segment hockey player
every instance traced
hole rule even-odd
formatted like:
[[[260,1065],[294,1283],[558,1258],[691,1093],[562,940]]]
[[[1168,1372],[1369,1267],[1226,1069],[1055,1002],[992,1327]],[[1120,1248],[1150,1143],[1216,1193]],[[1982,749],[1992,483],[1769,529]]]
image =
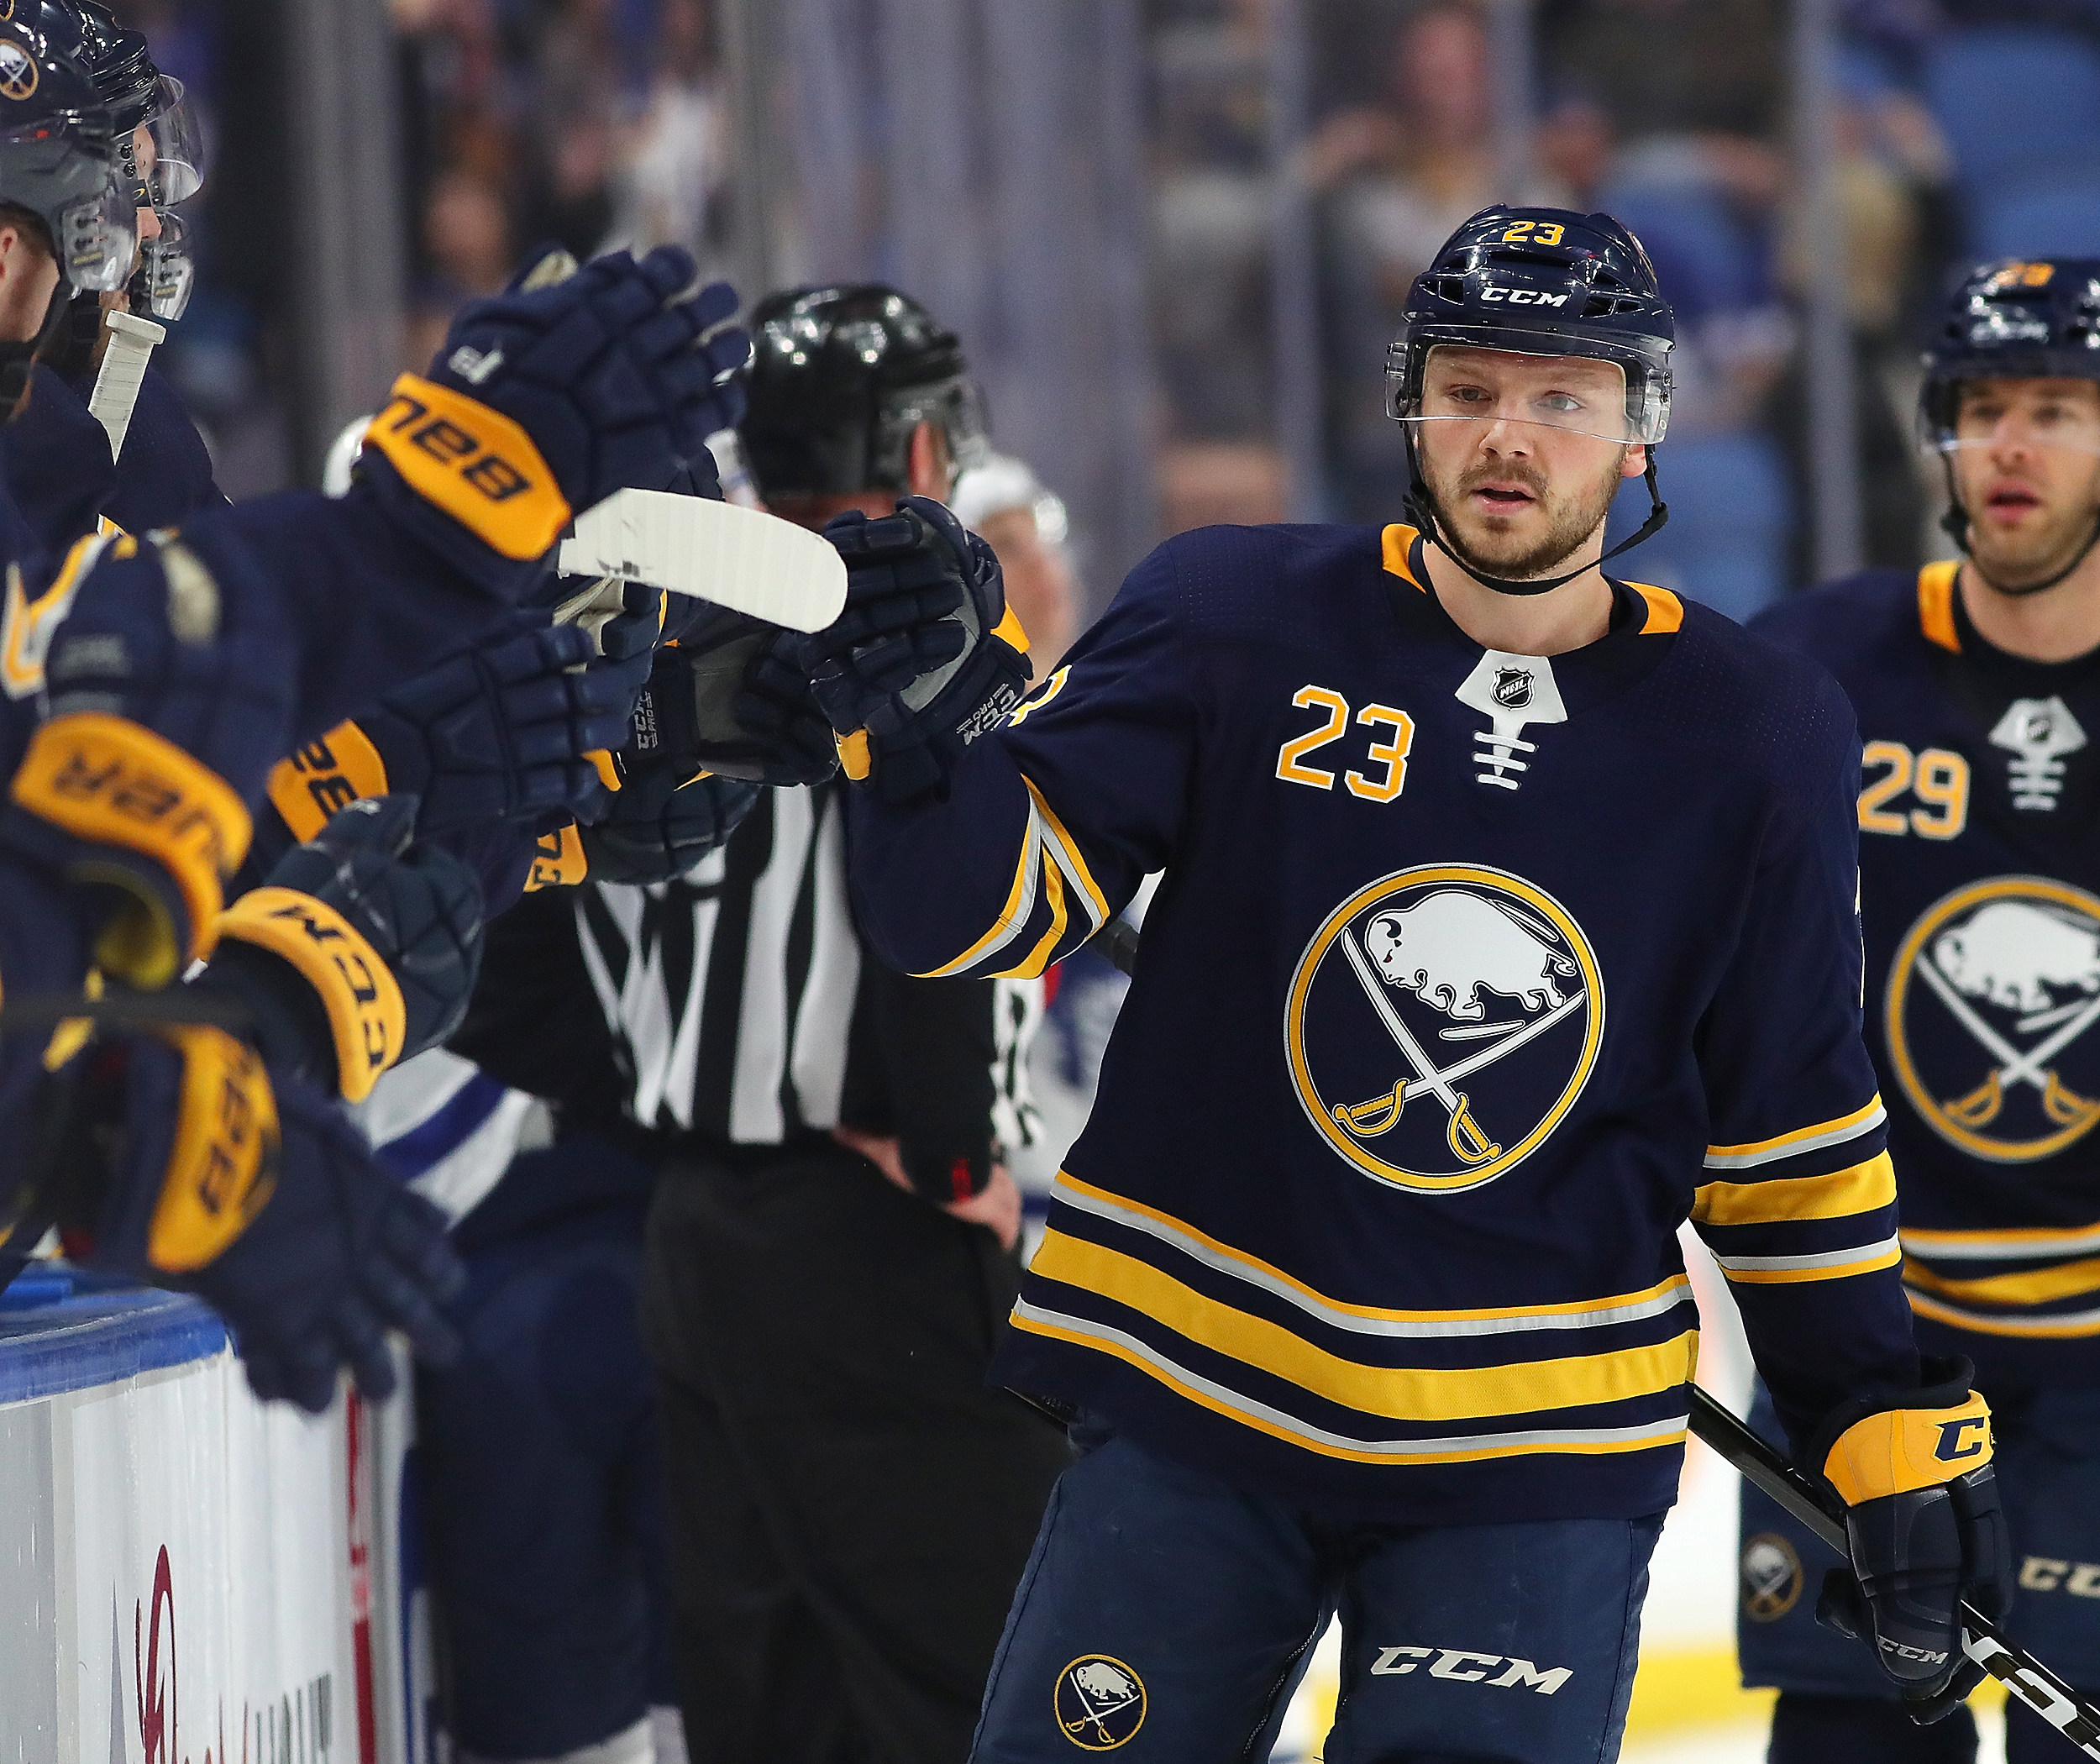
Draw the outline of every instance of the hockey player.
[[[1992,1410],[2008,1525],[2020,1570],[2022,1635],[2091,1691],[2100,1685],[2100,1212],[2093,1130],[2100,1112],[2100,259],[1986,265],[1965,276],[1949,299],[1927,354],[1921,427],[1945,468],[1957,559],[1908,572],[1872,570],[1775,608],[1758,621],[1758,633],[1822,662],[1851,695],[1866,747],[1859,805],[1868,1044],[1881,1076],[1901,1194],[1905,1281],[1922,1347],[1971,1356]],[[1740,1645],[1746,1683],[1777,1686],[1773,1764],[1845,1756],[1864,1764],[1966,1764],[1977,1744],[1967,1713],[1924,1730],[1906,1723],[1866,1651],[1816,1626],[1817,1594],[1831,1558],[1766,1501],[1745,1494]],[[2044,1724],[2015,1709],[2007,1735],[2013,1764],[2055,1755]]]
[[[1693,604],[1603,574],[1605,511],[1624,480],[1652,476],[1667,417],[1672,318],[1640,244],[1609,216],[1492,208],[1462,226],[1412,289],[1388,380],[1415,469],[1405,525],[1204,529],[1160,547],[1035,695],[991,559],[925,501],[829,528],[850,567],[847,613],[797,648],[854,780],[852,863],[859,916],[881,953],[916,974],[1034,974],[1091,936],[1151,870],[1165,869],[1089,1125],[1071,1153],[995,1375],[1079,1416],[1089,1454],[1059,1483],[988,1688],[976,1757],[1048,1761],[1107,1747],[1176,1762],[1262,1756],[1312,1641],[1338,1609],[1344,1659],[1332,1760],[1612,1758],[1630,1688],[1647,1559],[1680,1474],[1696,1319],[1674,1232],[1688,1214],[1719,1255],[1799,1462],[1842,1499],[1892,1690],[1929,1698],[1953,1674],[1956,1599],[2000,1603],[1987,1415],[1961,1365],[1920,1366],[1900,1284],[1883,1112],[1859,1032],[1852,718],[1829,678]]]

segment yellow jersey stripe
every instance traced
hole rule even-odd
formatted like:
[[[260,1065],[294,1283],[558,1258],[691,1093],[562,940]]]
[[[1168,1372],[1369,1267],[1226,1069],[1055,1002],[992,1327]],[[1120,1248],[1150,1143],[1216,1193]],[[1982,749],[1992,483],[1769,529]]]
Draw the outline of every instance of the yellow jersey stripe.
[[[958,974],[992,953],[1017,935],[1034,912],[1042,857],[1041,827],[1033,804],[1024,831],[1013,885],[998,918],[989,930],[960,955],[944,965],[916,976],[920,978],[944,978]]]
[[[2028,1227],[1977,1231],[1945,1231],[1903,1227],[1901,1234],[1905,1248],[1914,1255],[1938,1260],[1967,1260],[2030,1259],[2100,1252],[2100,1224],[2082,1228]]]
[[[1543,1453],[1604,1454],[1668,1447],[1682,1443],[1688,1431],[1688,1416],[1679,1415],[1620,1428],[1536,1430],[1437,1438],[1361,1441],[1321,1429],[1196,1374],[1137,1337],[1106,1325],[1046,1310],[1024,1299],[1017,1302],[1009,1320],[1018,1330],[1107,1353],[1153,1378],[1179,1394],[1210,1411],[1324,1456],[1364,1463],[1453,1463]]]
[[[1684,614],[1683,602],[1675,594],[1665,589],[1641,583],[1629,582],[1627,585],[1646,601],[1647,609],[1641,634],[1668,634],[1682,629]]]
[[[1902,1259],[1898,1239],[1893,1236],[1875,1244],[1837,1251],[1796,1256],[1752,1257],[1715,1257],[1730,1282],[1746,1284],[1795,1284],[1849,1278],[1896,1266]]]
[[[1896,1188],[1891,1157],[1885,1152],[1867,1161],[1825,1175],[1778,1179],[1760,1183],[1710,1182],[1698,1188],[1691,1217],[1696,1224],[1718,1226],[1758,1225],[1835,1219],[1875,1210],[1895,1202]]]
[[[1572,1304],[1446,1310],[1395,1310],[1352,1305],[1324,1295],[1265,1262],[1231,1247],[1163,1212],[1093,1186],[1061,1170],[1056,1182],[1058,1200],[1089,1215],[1144,1232],[1212,1271],[1237,1278],[1336,1327],[1368,1335],[1439,1338],[1567,1328],[1608,1327],[1656,1315],[1686,1301],[1691,1292],[1689,1277],[1680,1273],[1644,1290]]]
[[[1031,1263],[1034,1273],[1114,1300],[1204,1347],[1232,1358],[1342,1407],[1403,1421],[1436,1422],[1562,1409],[1655,1394],[1687,1382],[1695,1367],[1697,1331],[1687,1331],[1662,1343],[1601,1353],[1462,1369],[1376,1367],[1342,1359],[1283,1327],[1215,1300],[1133,1257],[1053,1230]]]
[[[1068,926],[1062,869],[1054,862],[1042,864],[1044,895],[1051,907],[1050,926],[1026,958],[1018,966],[995,973],[990,978],[1020,979],[1038,979],[1047,969]]]
[[[1772,1138],[1746,1144],[1709,1147],[1704,1161],[1704,1168],[1715,1170],[1750,1168],[1839,1144],[1872,1131],[1886,1120],[1886,1110],[1878,1093],[1861,1108],[1835,1120],[1811,1125]]]
[[[1412,547],[1420,536],[1417,529],[1406,524],[1396,523],[1385,527],[1381,536],[1382,564],[1386,572],[1394,575],[1418,590],[1425,591],[1412,573],[1410,560]]]
[[[1917,1314],[1959,1329],[1987,1335],[2030,1339],[2066,1339],[2100,1336],[2100,1309],[2052,1316],[2009,1317],[1977,1311],[1938,1301],[1911,1288],[1906,1289],[1912,1308]]]
[[[1094,930],[1105,924],[1111,913],[1104,895],[1092,877],[1079,847],[1033,782],[1022,775],[1032,804],[1062,859],[1066,874],[1085,895]]]
[[[2100,1259],[2087,1259],[2024,1273],[2013,1273],[1970,1279],[1951,1279],[1939,1276],[1913,1260],[1906,1260],[1903,1277],[1907,1285],[1946,1297],[2012,1306],[2044,1304],[2100,1290]]]
[[[1921,630],[1927,640],[1946,651],[1960,652],[1959,634],[1953,613],[1953,600],[1959,567],[1958,560],[1942,560],[1924,565],[1918,578],[1918,600]]]

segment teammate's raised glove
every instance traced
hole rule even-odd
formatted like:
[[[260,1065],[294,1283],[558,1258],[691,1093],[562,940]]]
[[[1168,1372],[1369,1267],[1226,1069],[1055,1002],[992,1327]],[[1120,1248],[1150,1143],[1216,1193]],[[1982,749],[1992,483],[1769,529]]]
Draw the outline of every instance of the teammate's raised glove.
[[[270,800],[296,837],[311,839],[333,811],[353,796],[406,793],[421,798],[417,832],[429,837],[490,820],[527,821],[558,810],[580,820],[596,819],[606,807],[608,793],[591,755],[622,745],[650,665],[647,648],[617,660],[600,654],[591,632],[575,625],[549,626],[545,613],[519,613],[507,633],[461,650],[383,696],[376,706],[279,764],[270,775]],[[638,590],[648,604],[622,617],[607,632],[622,648],[627,625],[645,626],[653,643],[661,596]]]
[[[580,843],[591,881],[635,884],[662,883],[685,875],[702,858],[725,843],[756,802],[760,785],[708,774],[693,777],[664,762],[640,763],[623,757],[623,786],[605,820],[580,830]]]
[[[291,850],[274,869],[265,885],[242,896],[221,918],[218,953],[195,986],[237,1000],[253,1016],[255,1035],[273,1064],[360,1101],[389,1067],[445,1039],[463,1020],[480,969],[484,903],[479,882],[465,863],[440,848],[414,846],[417,799],[397,795],[355,802],[335,815],[316,839]]]
[[[1853,1572],[1832,1571],[1818,1605],[1819,1620],[1874,1646],[1882,1669],[1903,1693],[1907,1709],[1921,1725],[1949,1714],[1982,1675],[1961,1653],[1960,1611],[1964,1600],[1992,1618],[2010,1604],[2013,1587],[2011,1553],[1992,1464],[1989,1406],[1971,1389],[1973,1368],[1966,1359],[1926,1361],[1927,1388],[1859,1399],[1840,1406],[1821,1421],[1806,1454],[1816,1476],[1845,1503]]]
[[[637,703],[633,730],[614,764],[622,771],[633,760],[667,768],[680,783],[703,769],[721,776],[769,785],[812,785],[826,781],[838,768],[833,735],[803,678],[776,654],[788,633],[725,609],[706,607],[698,619],[687,618],[681,636],[657,653],[648,685]]]
[[[711,475],[705,438],[740,417],[743,394],[728,378],[748,359],[748,338],[722,325],[738,305],[735,291],[718,283],[686,297],[696,266],[684,250],[666,245],[637,261],[622,251],[573,269],[564,259],[543,258],[503,294],[462,308],[427,378],[403,375],[367,434],[359,470],[395,511],[461,567],[480,574],[488,560],[464,535],[512,563],[529,563],[544,555],[574,517],[620,488],[669,489],[697,471]],[[433,508],[447,520],[423,518]]]
[[[203,1296],[230,1324],[257,1396],[289,1399],[317,1413],[332,1399],[339,1368],[347,1364],[368,1397],[385,1398],[396,1383],[385,1331],[399,1327],[424,1357],[441,1361],[456,1352],[456,1339],[438,1309],[463,1278],[438,1212],[381,1170],[339,1106],[286,1073],[270,1073],[255,1047],[221,1030],[182,1027],[92,1047],[71,1071],[66,1142],[77,1165],[61,1215],[71,1227],[92,1233],[91,1263]]]
[[[835,517],[824,531],[848,564],[847,610],[824,632],[786,641],[785,649],[807,679],[837,737],[841,761],[849,779],[870,783],[885,801],[900,804],[943,791],[950,769],[968,743],[1000,723],[1020,700],[1031,673],[1026,635],[1005,601],[1000,568],[989,545],[962,528],[943,504],[917,496],[901,501],[895,515],[873,519],[857,511]]]

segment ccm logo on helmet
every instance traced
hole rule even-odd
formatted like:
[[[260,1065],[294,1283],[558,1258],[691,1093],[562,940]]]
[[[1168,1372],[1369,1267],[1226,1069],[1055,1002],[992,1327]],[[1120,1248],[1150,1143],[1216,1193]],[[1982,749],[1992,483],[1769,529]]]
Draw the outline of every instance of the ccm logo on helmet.
[[[1479,298],[1484,302],[1502,302],[1513,305],[1527,304],[1556,307],[1565,305],[1569,297],[1565,292],[1556,293],[1522,287],[1507,288],[1492,285],[1482,287]]]
[[[1422,1661],[1430,1660],[1430,1676],[1464,1683],[1485,1683],[1490,1688],[1527,1688],[1541,1695],[1551,1696],[1572,1677],[1572,1668],[1560,1667],[1541,1671],[1530,1660],[1457,1650],[1411,1646],[1382,1647],[1370,1670],[1373,1676],[1407,1674],[1415,1672]],[[1498,1667],[1504,1668],[1499,1676],[1491,1678],[1488,1675]]]

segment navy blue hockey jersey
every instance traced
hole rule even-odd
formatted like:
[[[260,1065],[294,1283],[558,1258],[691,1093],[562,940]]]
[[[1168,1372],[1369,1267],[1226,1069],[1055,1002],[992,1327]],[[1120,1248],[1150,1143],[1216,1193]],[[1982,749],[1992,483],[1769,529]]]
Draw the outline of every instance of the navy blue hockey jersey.
[[[916,973],[1033,973],[1081,943],[1152,869],[1165,870],[1087,1129],[1073,1149],[997,1369],[1005,1383],[1099,1413],[1156,1450],[1294,1499],[1413,1523],[1652,1513],[1675,1498],[1698,1321],[1674,1231],[1695,1219],[1732,1280],[1761,1366],[1797,1428],[1855,1389],[1916,1382],[1880,1100],[1860,1035],[1853,718],[1828,675],[1662,591],[1616,584],[1613,628],[1597,643],[1550,659],[1482,650],[1427,591],[1411,528],[1210,528],[1169,541],[1132,574],[1110,610],[1000,731],[969,748],[947,801],[898,811],[856,792],[853,870],[860,918],[885,955]]]
[[[1865,743],[1859,803],[1870,1045],[1891,1110],[1891,1144],[1900,1184],[1906,1282],[1927,1346],[1971,1354],[1986,1373],[2055,1383],[2100,1383],[2100,654],[2053,666],[2011,658],[1979,638],[1962,608],[1951,562],[1920,572],[1873,571],[1804,596],[1764,615],[1758,631],[1822,661],[1851,695]]]

